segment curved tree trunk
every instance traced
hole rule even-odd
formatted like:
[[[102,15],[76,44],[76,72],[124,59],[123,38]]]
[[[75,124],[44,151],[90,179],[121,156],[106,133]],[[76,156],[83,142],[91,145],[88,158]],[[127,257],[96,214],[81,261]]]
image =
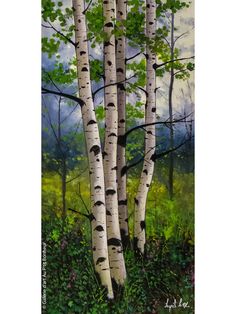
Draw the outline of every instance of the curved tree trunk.
[[[125,248],[129,245],[129,241],[128,216],[127,201],[126,182],[127,180],[126,173],[121,175],[122,168],[126,166],[126,152],[125,145],[118,144],[117,149],[117,168],[118,190],[118,203],[119,219],[121,236],[123,247]],[[125,81],[126,77],[126,66],[125,62],[126,56],[126,38],[123,34],[123,36],[117,38],[116,53],[117,80],[119,82]],[[118,97],[118,136],[123,136],[126,131],[126,99],[125,82],[117,85],[117,89]],[[127,0],[117,0],[117,20],[121,22],[125,21],[127,16]],[[124,31],[124,26],[122,25],[120,29]]]
[[[155,125],[146,127],[145,138],[145,157],[144,161],[139,185],[135,201],[135,214],[134,237],[134,250],[141,255],[145,255],[145,245],[146,241],[145,228],[145,221],[146,201],[154,170],[154,158],[151,158],[155,152],[156,139],[155,134]],[[156,83],[156,75],[155,70],[156,58],[156,54],[152,52],[148,44],[146,51],[147,57],[146,72],[147,82],[146,80],[147,101],[145,111],[145,123],[152,123],[156,121],[156,97],[155,93]],[[146,0],[146,35],[149,39],[153,39],[155,37],[156,27],[156,0]]]
[[[102,285],[107,288],[108,294],[108,298],[113,298],[113,292],[111,280],[109,263],[107,242],[106,219],[105,196],[104,177],[102,155],[101,150],[101,146],[92,97],[91,89],[90,74],[89,59],[86,23],[84,11],[84,0],[73,0],[73,5],[75,25],[75,41],[77,44],[76,51],[79,94],[80,98],[85,102],[81,109],[87,149],[89,162],[90,176],[91,199],[93,220],[91,221],[92,229],[93,258],[95,266],[95,272],[99,275]]]
[[[118,208],[117,181],[117,146],[118,124],[117,99],[117,85],[113,85],[105,88],[105,95],[104,99],[105,107],[105,134],[104,157],[104,171],[105,179],[106,199],[107,221],[108,249],[111,272],[111,276],[115,287],[124,285],[124,281],[126,277],[126,273],[119,225]],[[105,86],[117,82],[116,73],[115,37],[112,33],[114,29],[115,9],[115,1],[112,0],[103,1],[104,27],[104,31],[106,34],[106,39],[104,43],[104,56],[105,78]]]

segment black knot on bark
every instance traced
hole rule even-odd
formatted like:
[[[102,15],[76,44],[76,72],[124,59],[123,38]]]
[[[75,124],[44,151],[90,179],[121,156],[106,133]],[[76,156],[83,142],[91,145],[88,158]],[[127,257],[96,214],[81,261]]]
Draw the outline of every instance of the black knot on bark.
[[[83,67],[82,70],[84,72],[88,72],[88,68],[87,67]]]
[[[158,66],[155,62],[155,64],[153,64],[153,68],[155,71],[158,67]]]
[[[124,73],[124,70],[122,68],[118,68],[117,71],[117,73],[121,72],[119,73]]]
[[[105,151],[103,152],[102,153],[103,158],[108,155]]]
[[[100,226],[97,226],[94,230],[98,231],[99,232],[105,231],[104,230],[103,226],[99,225]]]
[[[107,191],[106,189],[106,193],[107,197],[108,195],[112,195],[116,194],[116,191],[113,189],[108,189]]]
[[[118,137],[117,144],[123,147],[127,146],[126,145],[126,136],[122,135],[119,135]]]
[[[135,204],[138,205],[139,204],[139,200],[135,198],[134,197]]]
[[[97,122],[93,120],[91,120],[87,123],[87,127],[89,125],[96,124]]]
[[[151,156],[150,161],[151,159],[154,163],[156,161],[157,157],[155,153]]]
[[[105,205],[102,201],[97,201],[94,205],[94,206],[98,206]]]
[[[106,210],[106,215],[108,216],[112,216],[110,211],[108,210]]]
[[[118,83],[117,86],[121,91],[126,91],[125,87],[123,83]]]
[[[97,145],[93,145],[90,150],[90,152],[94,152],[94,154],[95,156],[99,154],[100,152],[100,147]]]
[[[105,257],[99,257],[96,262],[96,266],[97,265],[100,263],[104,262],[106,259]]]
[[[107,27],[113,27],[113,23],[111,22],[106,23],[104,26]]]
[[[127,172],[127,166],[124,166],[121,170],[121,176],[124,176]]]
[[[121,240],[117,238],[111,238],[109,239],[108,240],[108,246],[112,246],[110,245],[115,246],[121,246]]]
[[[147,176],[148,172],[146,168],[144,171],[143,169],[143,174],[144,172]]]
[[[141,229],[144,230],[145,228],[145,221],[141,221],[140,224]]]
[[[120,200],[118,201],[118,205],[127,205],[127,199],[125,200]]]
[[[110,137],[116,137],[118,136],[114,133],[111,133],[107,136]]]
[[[108,103],[107,107],[115,107],[114,103]]]

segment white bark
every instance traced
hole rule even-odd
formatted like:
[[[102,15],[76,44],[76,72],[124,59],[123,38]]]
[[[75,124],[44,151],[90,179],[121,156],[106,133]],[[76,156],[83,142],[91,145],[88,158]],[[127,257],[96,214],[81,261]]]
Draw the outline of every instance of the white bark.
[[[100,278],[102,285],[107,288],[108,294],[108,298],[113,298],[113,292],[111,280],[109,263],[107,239],[105,197],[104,176],[103,165],[101,147],[98,127],[94,110],[94,104],[92,98],[90,76],[89,58],[86,23],[85,15],[83,14],[84,8],[84,0],[73,0],[75,27],[75,42],[78,43],[76,50],[77,65],[79,92],[79,97],[86,103],[81,108],[88,155],[90,174],[90,182],[93,218],[91,222],[92,228],[92,235],[93,257],[95,269]]]
[[[119,224],[118,209],[117,182],[117,140],[118,130],[117,93],[117,85],[113,85],[105,88],[105,95],[104,99],[105,107],[105,134],[104,157],[104,171],[105,177],[106,199],[107,221],[108,248],[111,274],[114,284],[123,286],[126,276],[126,272],[123,254]],[[105,79],[105,86],[117,82],[116,71],[115,40],[115,36],[111,33],[114,29],[114,20],[116,16],[115,11],[115,0],[103,0],[103,12],[105,20],[104,23],[104,31],[107,37],[104,43],[104,57]]]
[[[145,228],[145,217],[147,197],[154,170],[154,161],[151,159],[155,151],[156,140],[155,133],[155,125],[146,127],[145,138],[145,157],[144,161],[139,185],[135,201],[135,215],[134,238],[134,244],[135,248],[141,255],[145,254],[145,245],[146,241]],[[156,54],[152,52],[149,46],[147,44],[146,55],[147,53],[146,74],[147,79],[146,83],[147,99],[145,114],[145,123],[152,123],[156,121],[156,97],[155,93],[156,83],[156,75],[155,70],[156,58]],[[149,39],[153,39],[155,37],[156,27],[156,0],[146,0],[146,35]]]
[[[127,194],[126,190],[127,180],[126,173],[121,176],[121,171],[126,165],[126,149],[125,144],[117,145],[117,168],[118,190],[118,205],[119,217],[120,229],[122,241],[124,248],[128,245],[129,239],[128,219],[127,198]],[[124,35],[117,39],[116,51],[117,81],[121,82],[125,81],[126,77],[126,66],[125,62],[126,56],[126,39]],[[123,136],[126,131],[126,99],[125,82],[117,85],[117,89],[118,95],[118,136]],[[117,20],[121,22],[121,23],[125,21],[127,17],[127,0],[117,0]],[[122,24],[121,28],[124,32],[124,27]]]

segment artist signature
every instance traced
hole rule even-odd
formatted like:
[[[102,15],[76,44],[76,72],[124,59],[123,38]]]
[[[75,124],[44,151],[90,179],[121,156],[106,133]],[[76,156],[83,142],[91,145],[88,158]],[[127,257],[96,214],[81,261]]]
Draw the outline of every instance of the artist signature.
[[[170,313],[172,309],[181,308],[185,308],[183,309],[190,308],[189,304],[187,303],[189,302],[183,302],[183,300],[181,297],[178,303],[177,300],[174,298],[173,302],[171,303],[169,299],[169,297],[167,300],[164,308],[167,308],[169,311]]]

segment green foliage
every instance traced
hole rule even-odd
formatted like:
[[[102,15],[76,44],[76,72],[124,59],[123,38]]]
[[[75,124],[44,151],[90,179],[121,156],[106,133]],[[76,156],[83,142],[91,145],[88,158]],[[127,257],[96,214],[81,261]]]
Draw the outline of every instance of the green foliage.
[[[46,83],[51,83],[51,80],[56,83],[61,84],[72,84],[77,78],[77,72],[74,59],[72,59],[69,63],[69,65],[66,65],[61,62],[57,61],[54,63],[54,67],[51,71],[47,71],[43,70],[42,76],[42,80]]]
[[[92,5],[88,11],[86,12],[86,16],[88,28],[88,39],[91,43],[91,47],[95,49],[96,43],[102,44],[104,40],[107,40],[106,34],[103,29],[104,22],[103,9],[102,2],[103,1],[99,0],[96,4]]]
[[[43,37],[42,40],[42,51],[45,53],[47,53],[49,58],[52,58],[58,51],[60,46],[60,42],[59,41],[54,39],[54,38]]]
[[[99,60],[95,59],[97,60],[90,60],[90,77],[92,81],[99,82],[104,75],[104,73],[103,62]]]
[[[50,314],[63,313],[88,313],[92,314],[109,313],[121,314],[148,313],[162,313],[167,298],[182,298],[187,301],[192,309],[193,305],[193,248],[189,243],[170,240],[166,241],[164,238],[154,239],[149,239],[147,245],[147,260],[136,260],[133,253],[129,248],[125,253],[126,266],[129,275],[123,292],[118,295],[115,301],[107,302],[105,292],[100,286],[98,281],[94,273],[91,250],[91,246],[84,238],[81,220],[67,219],[64,224],[60,219],[52,216],[50,220],[45,221],[43,225],[43,241],[47,246],[47,308],[46,313]]]

